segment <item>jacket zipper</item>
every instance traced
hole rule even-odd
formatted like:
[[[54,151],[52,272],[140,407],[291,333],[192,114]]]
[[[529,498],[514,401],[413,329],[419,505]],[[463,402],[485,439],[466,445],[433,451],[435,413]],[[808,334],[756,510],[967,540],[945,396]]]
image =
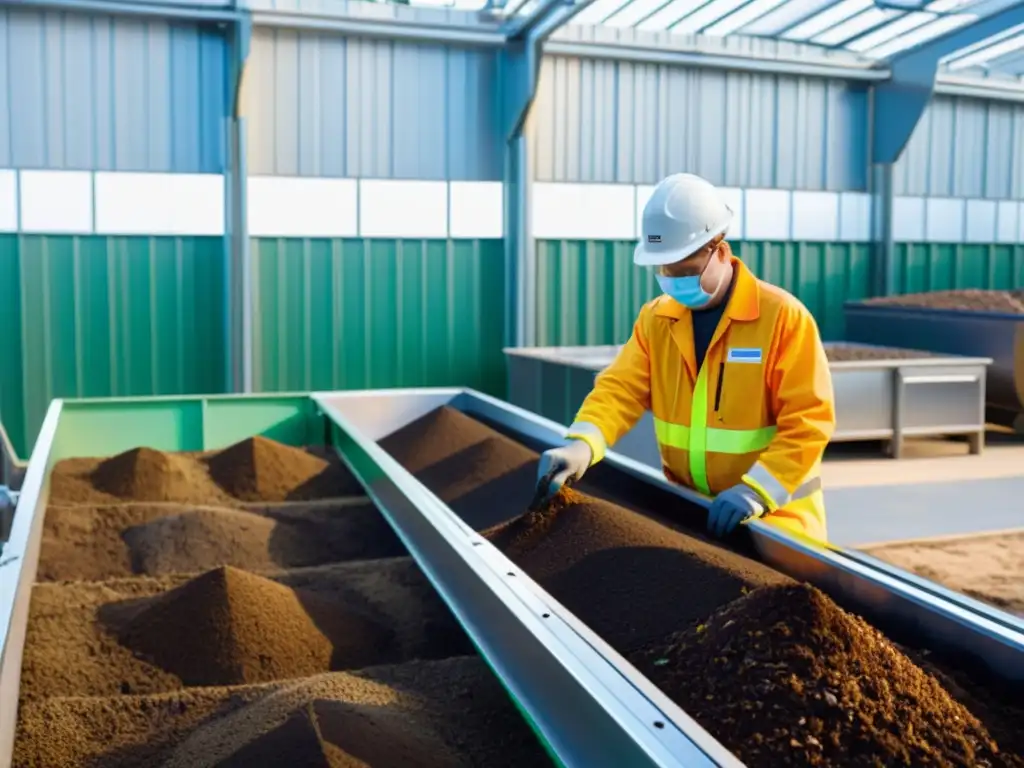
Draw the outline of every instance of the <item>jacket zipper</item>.
[[[714,412],[718,412],[720,408],[720,403],[722,394],[724,379],[725,367],[725,363],[721,362],[719,366],[719,373],[717,381],[714,403]]]

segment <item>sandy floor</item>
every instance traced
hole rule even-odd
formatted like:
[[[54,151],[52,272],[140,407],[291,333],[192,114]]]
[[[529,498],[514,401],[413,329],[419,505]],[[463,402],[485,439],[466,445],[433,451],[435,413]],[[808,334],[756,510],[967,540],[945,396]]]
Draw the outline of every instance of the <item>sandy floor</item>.
[[[864,548],[866,553],[974,598],[994,605],[1024,618],[1024,530],[1016,530],[940,539],[899,542]]]

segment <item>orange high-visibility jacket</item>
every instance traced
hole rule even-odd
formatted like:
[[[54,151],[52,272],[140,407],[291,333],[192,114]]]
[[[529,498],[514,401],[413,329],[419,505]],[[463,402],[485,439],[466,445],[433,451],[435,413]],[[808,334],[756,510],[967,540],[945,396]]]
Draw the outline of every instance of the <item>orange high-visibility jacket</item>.
[[[664,294],[642,307],[630,338],[611,365],[597,376],[595,386],[580,409],[567,436],[586,440],[594,450],[595,462],[634,425],[646,409],[652,411],[665,474],[669,479],[711,496],[742,482],[754,489],[766,501],[767,521],[824,541],[827,533],[820,477],[821,458],[835,426],[832,384],[828,364],[816,325],[808,310],[792,295],[755,277],[738,258],[731,257],[736,272],[734,289],[699,372],[696,366],[691,311]]]

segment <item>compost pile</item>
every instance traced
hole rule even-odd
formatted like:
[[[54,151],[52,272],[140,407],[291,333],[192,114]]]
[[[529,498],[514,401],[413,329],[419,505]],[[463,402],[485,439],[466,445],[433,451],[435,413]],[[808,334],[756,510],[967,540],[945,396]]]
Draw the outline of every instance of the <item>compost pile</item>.
[[[508,475],[525,475],[524,460],[536,472],[536,454],[455,410],[443,407],[385,439],[381,444],[558,600],[631,660],[712,734],[753,768],[781,766],[1024,766],[1024,719],[1019,712],[986,705],[949,679],[928,672],[864,621],[847,613],[821,593],[798,583],[684,526],[611,503],[604,487],[585,481],[573,490],[564,490],[544,508],[529,510],[535,473],[526,488],[508,485]],[[439,469],[455,455],[463,456],[478,482]],[[687,509],[659,511],[686,517]],[[692,523],[703,524],[702,516],[691,512]]]
[[[1019,314],[1024,314],[1024,290],[993,290],[966,289],[958,290],[937,291],[884,297],[877,297],[864,300],[864,304],[915,307],[934,309]]]
[[[104,460],[71,459],[55,466],[23,657],[15,765],[61,768],[240,767],[371,767],[538,766],[548,764],[542,748],[439,597],[354,478],[328,452],[298,449],[255,437],[214,453],[170,454],[142,447]]]
[[[851,344],[829,344],[824,347],[829,363],[854,361],[889,360],[899,360],[920,359],[935,357],[934,353],[925,351],[900,348],[866,346]]]

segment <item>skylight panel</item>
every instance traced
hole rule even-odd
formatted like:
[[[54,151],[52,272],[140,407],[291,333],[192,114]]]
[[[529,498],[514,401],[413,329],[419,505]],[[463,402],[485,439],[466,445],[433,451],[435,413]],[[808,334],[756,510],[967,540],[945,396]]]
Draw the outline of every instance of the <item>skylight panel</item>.
[[[933,21],[923,25],[908,33],[895,38],[889,42],[869,50],[865,53],[872,58],[884,59],[902,51],[908,49],[963,26],[974,21],[976,17],[970,14],[961,14],[937,18]]]
[[[768,37],[779,37],[788,30],[817,13],[833,6],[837,0],[791,0],[780,4],[774,9],[749,24],[744,30],[744,34],[757,35]]]
[[[667,4],[671,0],[632,0],[613,15],[604,21],[605,25],[616,27],[632,27]]]
[[[744,4],[745,0],[711,0],[713,1],[683,19],[670,29],[673,33],[682,34],[696,34],[706,27],[722,19]]]
[[[697,0],[673,0],[670,3],[644,21],[637,25],[637,29],[649,31],[663,31],[678,21],[685,15],[703,4]]]
[[[782,37],[789,40],[805,41],[862,11],[873,6],[873,0],[840,0],[842,1],[808,19],[802,23],[783,33]]]
[[[737,31],[749,23],[790,0],[754,0],[706,29],[705,33],[711,36],[725,36]]]
[[[573,17],[571,24],[579,25],[592,25],[599,24],[628,4],[631,0],[596,0]]]
[[[850,50],[856,52],[863,52],[881,45],[936,19],[935,14],[918,12],[908,13],[884,26],[850,42],[846,47]]]
[[[974,0],[934,0],[925,6],[924,10],[936,13],[948,13],[976,1]]]
[[[841,44],[861,34],[901,15],[902,11],[894,10],[884,10],[876,7],[872,7],[812,38],[812,42],[821,45],[833,46]]]
[[[984,48],[979,51],[955,60],[948,65],[950,72],[977,66],[985,66],[994,60],[1024,48],[1024,34],[1014,37]]]

